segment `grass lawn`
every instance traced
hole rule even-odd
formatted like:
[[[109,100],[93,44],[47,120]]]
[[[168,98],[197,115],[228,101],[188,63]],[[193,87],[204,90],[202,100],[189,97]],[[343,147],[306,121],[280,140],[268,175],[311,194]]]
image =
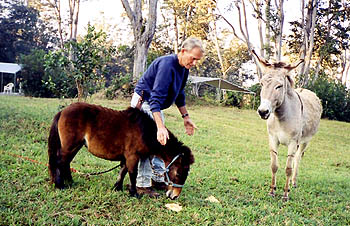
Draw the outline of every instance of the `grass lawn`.
[[[126,189],[122,192],[114,192],[112,188],[117,177],[117,171],[95,176],[87,177],[81,174],[73,173],[74,185],[66,190],[56,190],[49,182],[47,166],[47,140],[52,119],[62,106],[69,104],[72,100],[43,99],[12,96],[0,96],[0,225],[183,225],[350,225],[350,123],[322,120],[318,132],[311,142],[301,162],[297,189],[291,189],[289,202],[282,201],[287,151],[285,147],[281,147],[279,151],[280,168],[277,177],[277,194],[275,198],[268,196],[270,181],[270,161],[265,120],[261,120],[254,110],[242,110],[235,108],[190,105],[188,109],[192,119],[198,127],[195,135],[190,137],[185,134],[181,117],[175,106],[165,111],[167,127],[183,142],[193,150],[195,161],[180,198],[174,201],[167,199],[164,194],[160,199],[140,198],[130,198]],[[117,164],[94,157],[84,149],[77,154],[71,165],[80,172],[86,173],[106,170]],[[113,101],[88,99],[88,102],[120,110],[125,109],[129,104],[129,100],[118,99]],[[182,211],[176,212],[169,210],[164,206],[169,203],[177,203],[183,207]],[[220,203],[213,203],[206,200],[210,196],[214,196]],[[29,158],[37,162],[30,161],[24,158]],[[129,182],[126,176],[125,184]]]

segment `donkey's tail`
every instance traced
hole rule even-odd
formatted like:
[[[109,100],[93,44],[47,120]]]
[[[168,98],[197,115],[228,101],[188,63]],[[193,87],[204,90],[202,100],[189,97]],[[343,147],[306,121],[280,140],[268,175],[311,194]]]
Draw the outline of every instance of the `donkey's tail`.
[[[58,131],[58,121],[61,115],[61,111],[60,113],[57,113],[53,120],[50,130],[50,132],[48,140],[48,146],[49,166],[49,171],[51,179],[52,182],[55,183],[56,178],[60,176],[55,173],[59,171],[58,170],[57,171],[59,159],[60,154],[61,144]]]

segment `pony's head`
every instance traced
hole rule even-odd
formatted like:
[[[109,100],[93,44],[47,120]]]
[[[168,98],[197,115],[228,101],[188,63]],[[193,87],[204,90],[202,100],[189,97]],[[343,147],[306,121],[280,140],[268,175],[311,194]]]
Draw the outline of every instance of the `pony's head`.
[[[181,143],[179,144],[181,144],[178,150],[179,152],[170,161],[166,161],[166,166],[165,181],[167,185],[167,189],[166,196],[171,199],[175,199],[179,197],[181,192],[189,173],[190,169],[190,165],[194,163],[194,157],[191,152],[190,148],[189,148]]]
[[[168,130],[169,134],[169,138],[165,146],[161,145],[157,140],[157,128],[156,124],[152,118],[146,113],[135,108],[128,108],[126,111],[131,121],[137,123],[141,129],[142,135],[144,141],[152,152],[151,154],[157,155],[164,160],[166,168],[165,179],[167,185],[167,190],[166,194],[168,198],[174,199],[178,198],[181,192],[187,178],[190,169],[190,165],[194,163],[194,158],[191,151],[189,147],[186,146],[180,141]]]

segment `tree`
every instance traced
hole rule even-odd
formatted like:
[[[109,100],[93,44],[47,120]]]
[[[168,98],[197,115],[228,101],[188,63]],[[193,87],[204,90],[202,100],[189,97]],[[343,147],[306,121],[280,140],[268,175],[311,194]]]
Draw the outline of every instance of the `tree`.
[[[301,59],[305,59],[305,62],[301,64],[298,75],[299,77],[299,82],[300,86],[306,86],[308,82],[312,55],[314,48],[314,42],[315,28],[317,19],[316,14],[318,8],[319,0],[309,0],[307,6],[305,6],[305,0],[301,0],[302,15],[301,22],[296,21],[291,23],[293,25],[300,28],[301,32],[297,35],[297,29],[293,27],[293,31],[295,35],[299,36],[299,38],[289,44],[290,48],[293,44],[292,43],[298,40],[302,40],[298,44],[298,49],[297,53]],[[306,18],[305,15],[305,7],[306,9]]]
[[[19,58],[19,62],[22,66],[21,74],[22,80],[22,87],[26,96],[39,97],[54,97],[54,95],[42,81],[47,80],[43,63],[44,61],[44,57],[47,53],[43,50],[32,50],[31,53],[26,55],[22,54]]]
[[[77,30],[78,26],[78,22],[80,6],[80,0],[68,0],[68,15],[63,11],[62,7],[61,0],[42,0],[42,6],[41,15],[44,20],[50,21],[57,26],[58,30],[58,35],[60,38],[60,48],[64,48],[64,43],[67,41],[76,40],[78,34]]]
[[[8,1],[2,0],[0,4],[0,61],[5,62],[16,62],[20,54],[30,54],[32,49],[41,49],[46,50],[49,44],[56,42],[56,38],[52,32],[52,28],[39,19],[39,12],[35,9],[24,5],[18,0]]]
[[[114,47],[110,46],[106,43],[107,35],[101,31],[96,32],[94,27],[89,25],[87,35],[83,37],[83,39],[79,41],[71,41],[65,44],[63,49],[49,52],[46,56],[45,61],[46,72],[51,73],[57,70],[62,71],[62,77],[70,77],[74,80],[78,94],[78,99],[79,101],[87,97],[87,95],[92,93],[104,83],[101,80],[107,72],[107,64],[110,60],[112,55],[115,51]],[[57,90],[54,83],[50,83],[52,88]],[[73,51],[75,55],[74,59],[70,57]]]
[[[346,80],[343,78],[346,74],[347,56],[347,51],[349,48],[349,44],[350,29],[347,23],[350,12],[350,4],[340,0],[335,0],[331,1],[309,1],[309,4],[307,8],[307,22],[305,26],[297,21],[293,22],[293,33],[289,38],[288,43],[291,53],[298,54],[300,49],[301,58],[305,57],[306,61],[305,66],[301,70],[299,74],[299,86],[308,86],[309,82],[313,82],[318,79],[319,74],[322,70],[326,70],[332,75],[333,79],[337,77],[343,82]],[[312,62],[314,62],[314,71],[312,79],[310,80]]]
[[[133,73],[133,80],[137,80],[142,74],[145,70],[147,56],[149,47],[152,41],[155,32],[157,16],[157,0],[149,0],[148,9],[148,18],[145,20],[142,15],[142,10],[143,10],[142,6],[143,0],[134,0],[133,10],[131,7],[128,0],[121,0],[124,8],[131,23],[133,31],[135,46],[135,53]]]
[[[260,0],[250,0],[249,2],[254,11],[253,16],[257,22],[258,26],[258,31],[260,43],[260,55],[267,59],[274,57],[276,61],[280,61],[282,53],[281,54],[283,44],[282,39],[283,36],[284,14],[283,10],[284,0],[274,1],[270,0],[266,0],[263,2]],[[243,0],[241,1],[237,0],[233,2],[237,12],[238,17],[240,36],[237,32],[236,29],[230,21],[226,19],[219,10],[219,14],[223,19],[231,28],[235,37],[242,41],[247,45],[249,52],[251,52],[253,48],[250,38],[250,32],[248,26],[250,22],[247,16],[247,5],[246,7],[247,0]],[[256,62],[258,74],[260,78],[261,73]],[[265,27],[265,32],[263,31],[263,27]],[[232,11],[232,6],[229,10]]]
[[[211,1],[201,0],[194,1],[182,0],[165,0],[162,8],[161,9],[161,13],[163,17],[164,23],[164,27],[167,41],[172,48],[176,54],[179,49],[179,47],[184,40],[190,36],[194,36],[203,40],[207,40],[209,32],[209,24],[212,18],[210,12],[215,8],[215,4]],[[170,35],[171,32],[174,32],[174,35]]]

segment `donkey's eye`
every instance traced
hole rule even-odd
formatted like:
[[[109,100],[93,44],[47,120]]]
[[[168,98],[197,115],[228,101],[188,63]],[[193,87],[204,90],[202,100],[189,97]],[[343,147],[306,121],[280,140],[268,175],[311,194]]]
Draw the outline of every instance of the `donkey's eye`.
[[[276,88],[276,90],[283,87],[283,85],[278,85]]]

